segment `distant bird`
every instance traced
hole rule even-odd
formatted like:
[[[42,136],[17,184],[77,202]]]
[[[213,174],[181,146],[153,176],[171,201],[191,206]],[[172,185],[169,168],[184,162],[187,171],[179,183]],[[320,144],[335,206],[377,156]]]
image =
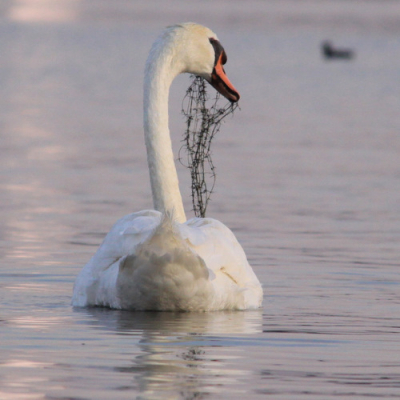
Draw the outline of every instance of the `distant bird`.
[[[334,47],[331,42],[327,41],[324,41],[321,46],[323,56],[327,59],[346,59],[348,60],[353,58],[354,56],[354,51],[350,49],[346,49],[334,48]]]

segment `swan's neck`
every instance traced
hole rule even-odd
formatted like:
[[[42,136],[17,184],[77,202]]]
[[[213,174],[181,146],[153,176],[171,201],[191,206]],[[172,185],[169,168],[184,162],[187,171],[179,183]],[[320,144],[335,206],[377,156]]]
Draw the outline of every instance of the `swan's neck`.
[[[153,201],[155,209],[162,212],[172,212],[177,222],[185,222],[186,218],[184,210],[172,148],[168,124],[168,103],[169,89],[173,79],[183,70],[174,62],[173,51],[173,46],[167,46],[163,43],[156,42],[151,51],[146,66],[146,71],[144,87],[144,130]]]

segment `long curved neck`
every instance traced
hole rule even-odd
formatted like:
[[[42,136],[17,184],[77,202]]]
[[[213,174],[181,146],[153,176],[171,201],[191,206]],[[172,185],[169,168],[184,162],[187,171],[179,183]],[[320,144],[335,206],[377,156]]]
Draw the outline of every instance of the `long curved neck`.
[[[183,70],[174,62],[173,47],[160,41],[154,44],[147,61],[144,88],[144,131],[153,200],[155,209],[162,212],[172,212],[176,220],[181,223],[186,221],[185,215],[173,153],[168,124],[168,103],[169,89],[173,79]]]

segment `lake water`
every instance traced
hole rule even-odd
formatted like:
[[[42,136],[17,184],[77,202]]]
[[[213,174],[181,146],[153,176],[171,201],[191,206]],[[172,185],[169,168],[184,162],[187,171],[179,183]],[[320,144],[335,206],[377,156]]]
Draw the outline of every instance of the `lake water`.
[[[400,398],[400,4],[396,1],[191,1],[157,1],[5,0],[0,7],[0,140],[1,161],[0,190],[0,399],[263,399]],[[190,20],[201,22],[216,31],[228,54],[227,73],[241,94],[240,110],[222,128],[214,143],[213,159],[217,169],[216,189],[207,213],[229,225],[240,241],[265,290],[263,309],[249,312],[181,313],[138,313],[96,309],[73,309],[70,304],[74,278],[93,253],[112,224],[124,214],[152,207],[142,130],[142,78],[145,59],[151,43],[165,25]],[[173,85],[170,102],[171,126],[176,153],[185,128],[180,105],[190,78],[182,76]],[[357,52],[353,61],[327,61],[321,58],[320,43],[327,39]],[[189,172],[179,165],[180,180],[188,214],[191,207]]]

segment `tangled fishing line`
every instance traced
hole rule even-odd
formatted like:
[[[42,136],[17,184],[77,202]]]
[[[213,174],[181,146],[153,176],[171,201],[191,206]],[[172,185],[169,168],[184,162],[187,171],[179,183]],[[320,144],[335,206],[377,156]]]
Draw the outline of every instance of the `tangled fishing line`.
[[[182,112],[186,118],[186,130],[179,156],[181,163],[189,168],[191,173],[191,184],[193,211],[197,217],[205,217],[207,206],[214,188],[216,176],[214,167],[211,156],[211,144],[215,135],[219,132],[223,119],[234,112],[239,105],[236,103],[228,103],[221,107],[217,104],[221,97],[217,92],[215,99],[209,99],[206,89],[206,82],[204,78],[199,77],[195,77],[187,91],[182,104]],[[182,149],[185,149],[187,154],[187,163],[182,162],[180,155]],[[208,179],[211,183],[206,183]]]

